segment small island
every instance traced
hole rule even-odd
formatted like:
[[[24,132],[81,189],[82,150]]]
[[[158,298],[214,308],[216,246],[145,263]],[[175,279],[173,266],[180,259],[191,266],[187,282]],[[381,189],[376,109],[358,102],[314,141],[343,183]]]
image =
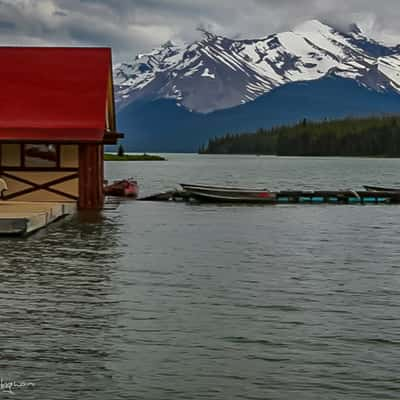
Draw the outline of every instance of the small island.
[[[151,155],[146,153],[140,154],[126,154],[122,145],[120,145],[116,154],[114,153],[105,153],[104,156],[104,161],[165,161],[167,160],[163,157],[156,155]]]
[[[121,155],[109,153],[105,153],[104,156],[104,160],[107,161],[165,161],[167,160],[163,157],[157,155],[153,155],[147,154],[145,153],[141,155],[139,154],[125,154],[121,156]]]

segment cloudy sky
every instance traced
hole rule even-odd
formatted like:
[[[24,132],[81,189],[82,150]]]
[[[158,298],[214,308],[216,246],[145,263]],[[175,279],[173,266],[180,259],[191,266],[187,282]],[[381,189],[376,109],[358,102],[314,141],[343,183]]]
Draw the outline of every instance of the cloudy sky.
[[[105,45],[113,47],[115,60],[128,59],[139,52],[147,51],[169,40],[192,41],[200,35],[196,27],[202,27],[216,33],[231,37],[262,37],[268,34],[288,29],[308,19],[317,18],[343,29],[351,22],[357,22],[370,35],[376,39],[392,44],[400,42],[400,0],[192,0],[0,0],[0,37],[1,45]]]

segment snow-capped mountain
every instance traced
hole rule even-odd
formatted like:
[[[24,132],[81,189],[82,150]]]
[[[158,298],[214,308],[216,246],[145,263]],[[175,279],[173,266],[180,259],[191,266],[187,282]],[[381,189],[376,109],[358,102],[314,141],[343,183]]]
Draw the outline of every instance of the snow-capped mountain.
[[[377,92],[400,92],[400,47],[387,47],[365,36],[356,25],[348,32],[344,33],[316,20],[312,20],[304,23],[290,31],[276,34],[261,39],[251,40],[234,40],[204,32],[202,40],[188,45],[179,45],[169,42],[150,53],[136,56],[133,62],[120,63],[114,66],[114,80],[116,91],[116,101],[119,111],[138,100],[175,99],[177,105],[192,111],[203,113],[230,108],[252,101],[281,86],[296,82],[317,80],[327,76],[334,76],[355,80],[359,85]]]

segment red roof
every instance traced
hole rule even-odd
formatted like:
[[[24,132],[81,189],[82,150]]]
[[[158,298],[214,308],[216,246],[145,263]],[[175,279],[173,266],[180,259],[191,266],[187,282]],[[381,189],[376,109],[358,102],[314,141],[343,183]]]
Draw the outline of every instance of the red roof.
[[[106,104],[111,72],[111,48],[80,48],[0,47],[0,140],[42,141],[102,141],[106,126]]]

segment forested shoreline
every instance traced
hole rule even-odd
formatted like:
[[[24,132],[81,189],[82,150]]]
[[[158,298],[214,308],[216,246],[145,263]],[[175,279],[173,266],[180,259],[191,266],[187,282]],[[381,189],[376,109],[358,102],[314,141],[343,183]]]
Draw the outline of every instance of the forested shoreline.
[[[283,126],[270,129],[259,129],[256,133],[246,132],[239,134],[227,134],[222,137],[212,139],[198,151],[202,154],[251,154],[289,156],[361,156],[394,157],[400,156],[400,117],[394,116],[387,117],[351,118],[339,120],[316,122],[311,122],[304,120],[294,126]]]

